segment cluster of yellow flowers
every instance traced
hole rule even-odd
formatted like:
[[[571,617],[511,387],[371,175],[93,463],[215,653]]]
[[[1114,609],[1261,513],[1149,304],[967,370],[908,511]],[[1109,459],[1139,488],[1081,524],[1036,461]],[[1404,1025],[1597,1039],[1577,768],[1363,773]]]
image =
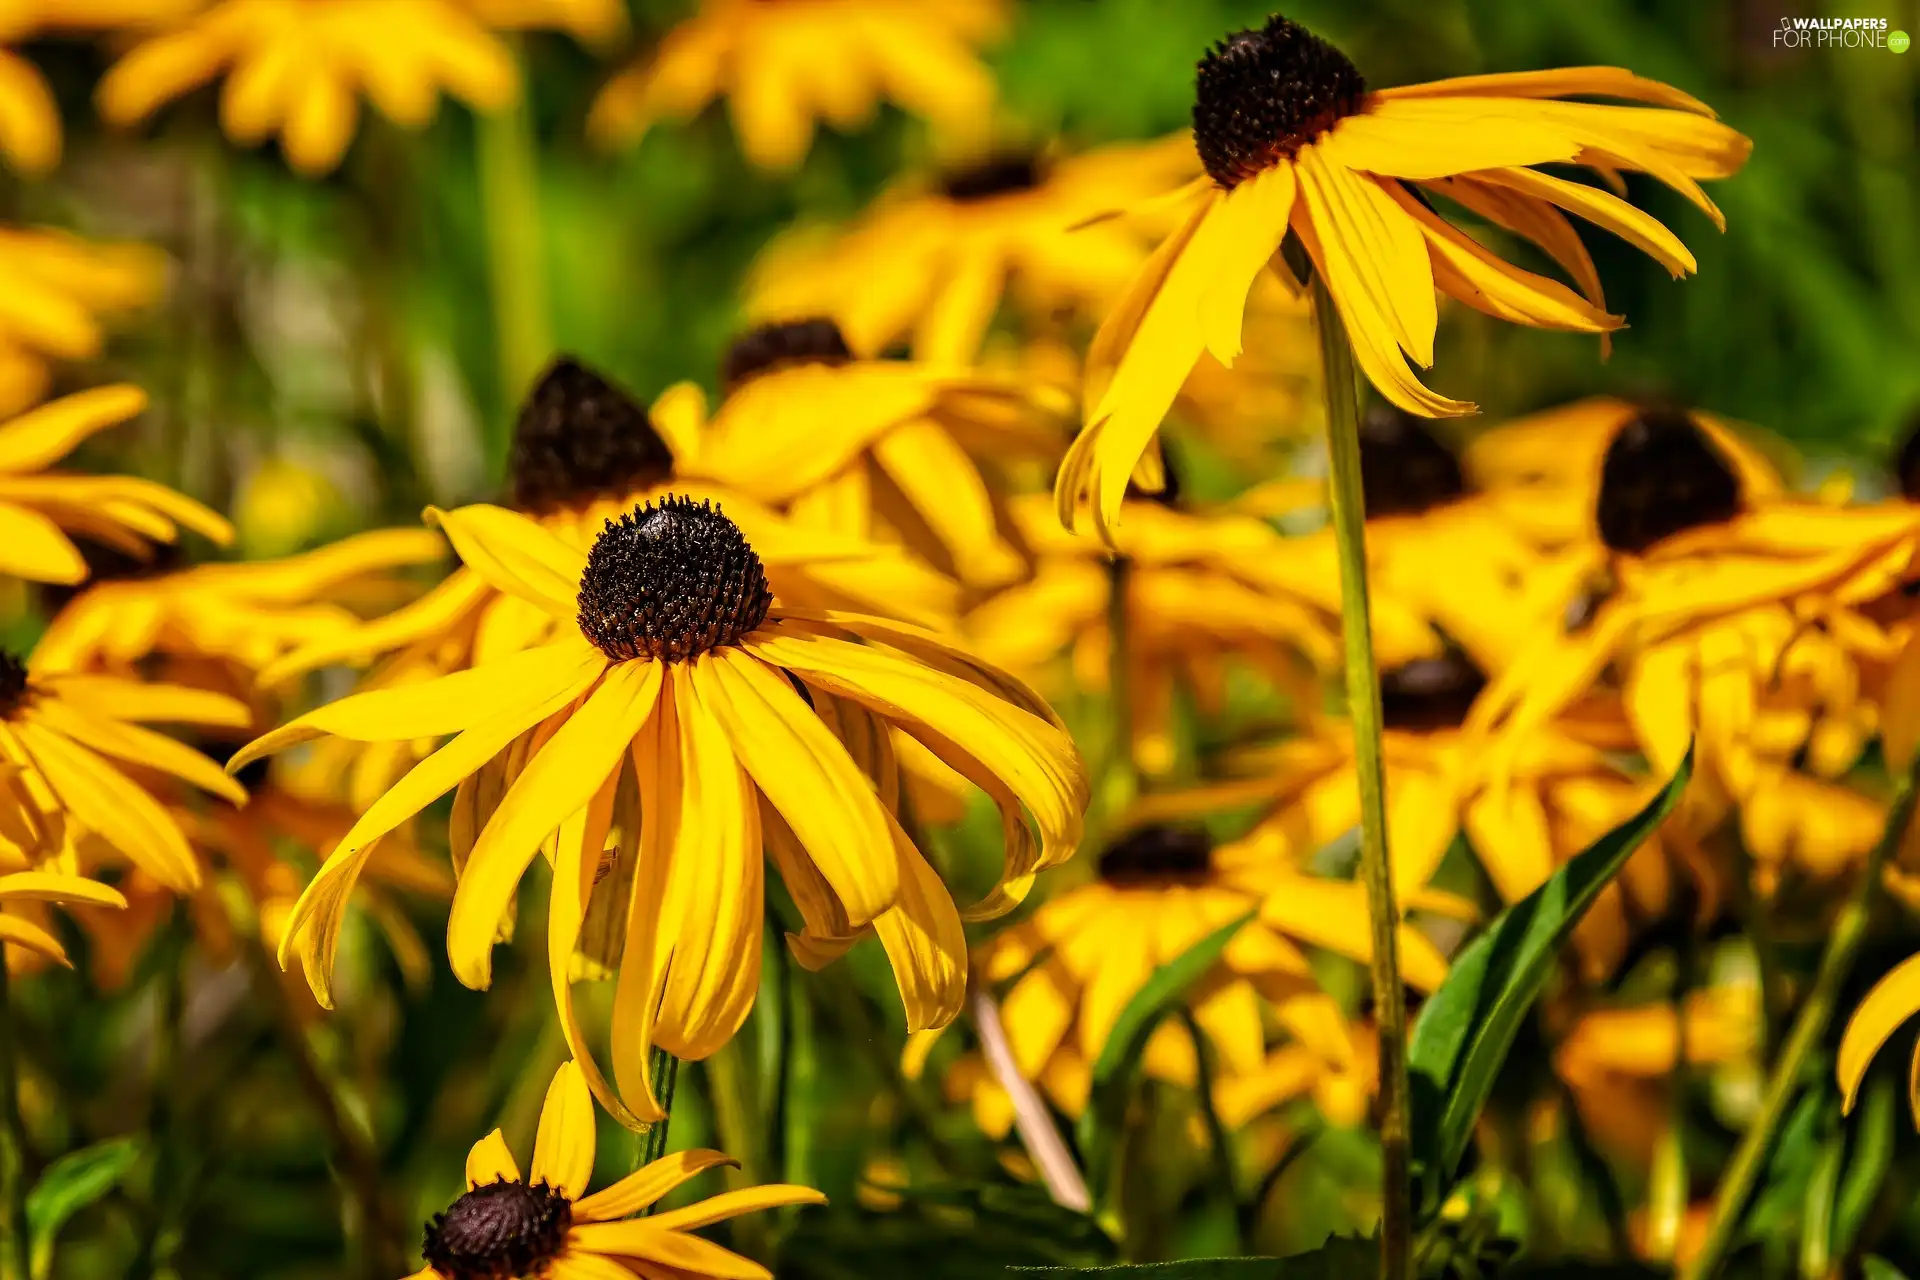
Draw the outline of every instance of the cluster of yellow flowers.
[[[1210,1078],[1220,1116],[1243,1128],[1300,1096],[1355,1124],[1375,1088],[1371,1027],[1334,996],[1309,952],[1370,958],[1367,893],[1325,856],[1361,818],[1355,735],[1335,706],[1343,599],[1334,531],[1312,529],[1320,482],[1294,473],[1212,506],[1185,493],[1154,438],[1168,416],[1206,449],[1269,460],[1319,426],[1309,288],[1327,297],[1381,403],[1358,429],[1395,887],[1414,918],[1398,927],[1401,973],[1421,993],[1447,975],[1442,939],[1481,910],[1446,874],[1457,843],[1507,902],[1636,810],[1696,743],[1697,781],[1578,933],[1579,972],[1596,982],[1618,971],[1644,922],[1749,891],[1771,896],[1853,870],[1881,830],[1883,802],[1846,781],[1876,739],[1901,767],[1920,736],[1920,651],[1913,594],[1920,494],[1871,504],[1797,492],[1749,431],[1679,407],[1590,400],[1453,443],[1422,421],[1473,409],[1424,386],[1442,296],[1513,323],[1605,336],[1617,327],[1571,213],[1685,274],[1694,261],[1677,236],[1617,194],[1539,171],[1542,163],[1652,176],[1719,220],[1698,182],[1736,173],[1748,144],[1682,92],[1609,67],[1494,75],[1373,91],[1340,53],[1287,20],[1229,37],[1201,62],[1193,134],[1075,154],[1001,151],[903,182],[849,228],[799,230],[763,257],[713,403],[689,382],[644,405],[573,360],[556,360],[524,399],[502,501],[426,512],[427,528],[372,531],[287,560],[183,566],[162,555],[183,528],[224,544],[224,519],[157,483],[46,471],[84,439],[141,411],[139,390],[109,386],[42,403],[48,361],[97,351],[97,316],[150,297],[160,274],[144,256],[29,232],[0,233],[0,399],[19,414],[0,431],[0,571],[66,591],[33,657],[0,660],[0,934],[10,963],[65,956],[38,903],[71,902],[120,963],[175,896],[191,899],[206,937],[275,948],[329,1007],[349,906],[363,904],[413,972],[425,949],[382,890],[448,895],[447,957],[461,982],[483,988],[536,854],[551,864],[547,967],[567,1049],[525,1177],[497,1133],[473,1149],[466,1194],[430,1228],[424,1277],[766,1274],[687,1231],[736,1213],[819,1198],[802,1188],[764,1187],[644,1219],[633,1215],[723,1155],[685,1151],[589,1196],[594,1105],[638,1130],[666,1118],[655,1056],[706,1059],[740,1031],[758,991],[770,860],[795,910],[786,941],[802,966],[825,967],[871,933],[893,967],[917,1073],[974,993],[1007,1043],[940,1058],[949,1090],[1000,1136],[1037,1087],[1059,1113],[1079,1115],[1115,1019],[1156,969],[1228,923],[1248,921],[1146,1052],[1147,1074],[1182,1088]],[[557,26],[595,43],[621,34],[618,6],[509,0],[238,0],[105,4],[25,4],[0,38],[83,30],[128,42],[97,94],[105,118],[130,124],[222,73],[221,123],[239,144],[278,134],[295,169],[328,171],[350,143],[359,91],[403,126],[424,121],[440,88],[487,112],[517,92],[509,30]],[[799,162],[816,118],[851,129],[884,97],[964,136],[993,94],[974,52],[1006,18],[992,0],[710,0],[594,106],[593,131],[624,138],[727,94],[745,153],[771,169]],[[1560,1066],[1575,1085],[1751,1050],[1717,995],[1683,1038],[1669,1009],[1630,1034],[1575,995]],[[0,148],[23,170],[54,162],[59,120],[29,64],[0,52]],[[958,906],[926,832],[990,805],[1003,863],[978,901]],[[1443,217],[1436,196],[1546,253],[1572,285],[1516,268]],[[1862,1015],[1845,1082],[1920,998],[1910,974]],[[360,668],[355,692],[286,719],[314,672]],[[408,574],[450,545],[461,565],[417,597]],[[451,792],[450,867],[420,813]],[[323,858],[305,887],[273,850],[287,839]],[[1092,811],[1099,849],[1068,868]],[[243,903],[199,891],[214,867]],[[195,748],[143,726],[185,725]],[[253,763],[309,743],[269,774]]]

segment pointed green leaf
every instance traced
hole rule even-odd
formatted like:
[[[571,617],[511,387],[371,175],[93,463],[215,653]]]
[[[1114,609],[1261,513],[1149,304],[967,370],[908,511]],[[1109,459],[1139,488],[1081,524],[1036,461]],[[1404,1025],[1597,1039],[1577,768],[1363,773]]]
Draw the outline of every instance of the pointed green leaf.
[[[1454,959],[1448,977],[1423,1008],[1410,1039],[1409,1060],[1414,1106],[1413,1156],[1420,1173],[1424,1211],[1433,1212],[1465,1151],[1474,1125],[1523,1020],[1552,973],[1560,948],[1605,886],[1670,813],[1691,777],[1693,759],[1691,747],[1676,773],[1643,810],[1564,864],[1538,889],[1504,911]]]
[[[1861,1272],[1863,1280],[1907,1280],[1906,1275],[1893,1265],[1877,1255],[1868,1255],[1861,1260]]]
[[[106,1141],[67,1154],[51,1163],[28,1194],[26,1204],[29,1231],[32,1275],[37,1278],[50,1274],[55,1238],[70,1218],[111,1191],[139,1157],[140,1145],[135,1138],[120,1138]]]

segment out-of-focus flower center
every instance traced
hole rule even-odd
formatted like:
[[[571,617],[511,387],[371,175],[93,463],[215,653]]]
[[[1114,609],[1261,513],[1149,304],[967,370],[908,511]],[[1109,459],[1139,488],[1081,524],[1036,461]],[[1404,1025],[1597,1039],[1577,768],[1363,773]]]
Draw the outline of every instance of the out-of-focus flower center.
[[[1380,679],[1383,723],[1386,728],[1410,731],[1441,730],[1460,727],[1486,683],[1486,677],[1465,654],[1454,651],[1437,658],[1419,659],[1382,672]]]
[[[1041,185],[1045,176],[1041,161],[1033,154],[1005,154],[969,166],[952,170],[942,176],[941,189],[950,200],[963,203],[982,201],[1003,195],[1030,191]]]
[[[853,354],[837,324],[829,318],[814,317],[760,326],[736,338],[725,355],[722,366],[722,387],[729,390],[757,375],[801,364],[841,364],[852,360]]]
[[[29,692],[28,674],[25,664],[10,651],[0,650],[0,718],[10,717],[24,702]]]
[[[1646,409],[1618,430],[1604,457],[1595,517],[1602,542],[1615,551],[1636,554],[1681,531],[1731,520],[1741,509],[1739,482],[1729,462],[1689,415],[1680,410]]]
[[[1106,883],[1125,886],[1172,881],[1204,881],[1211,871],[1212,840],[1203,829],[1151,824],[1134,829],[1107,847],[1098,860],[1098,874]]]
[[[563,356],[544,373],[527,398],[516,423],[510,465],[512,503],[517,509],[539,515],[649,488],[668,479],[674,466],[672,452],[652,425],[645,408],[596,373]]]
[[[1297,24],[1275,14],[1262,29],[1238,31],[1215,45],[1199,62],[1193,120],[1196,149],[1205,168],[1220,186],[1228,188],[1291,157],[1342,119],[1359,111],[1367,93],[1364,79],[1343,53]]]
[[[641,507],[607,523],[589,553],[578,596],[578,623],[584,635],[611,659],[621,661],[642,657],[668,662],[681,661],[720,646],[737,643],[765,620],[773,600],[763,565],[736,525],[711,503],[675,495]]]
[[[444,1280],[511,1280],[540,1274],[562,1249],[572,1220],[572,1201],[543,1181],[533,1184],[505,1179],[469,1190],[427,1224],[423,1258]]]
[[[1468,490],[1461,465],[1451,449],[1436,437],[1420,419],[1390,406],[1375,405],[1364,415],[1358,431],[1365,513],[1368,518],[1420,514],[1466,495]]]
[[[1920,421],[1915,421],[1900,448],[1897,459],[1897,475],[1900,491],[1909,501],[1920,502]]]

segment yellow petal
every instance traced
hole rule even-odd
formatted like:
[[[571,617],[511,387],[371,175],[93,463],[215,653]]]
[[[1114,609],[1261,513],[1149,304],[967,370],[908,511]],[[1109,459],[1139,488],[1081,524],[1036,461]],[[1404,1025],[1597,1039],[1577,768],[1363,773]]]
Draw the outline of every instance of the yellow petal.
[[[649,1164],[608,1187],[577,1202],[575,1206],[575,1220],[581,1222],[609,1221],[624,1218],[655,1203],[675,1188],[702,1172],[718,1166],[738,1167],[738,1162],[722,1152],[711,1150],[688,1150],[670,1154]]]
[[[1836,1060],[1836,1076],[1843,1093],[1843,1110],[1850,1112],[1870,1063],[1880,1049],[1907,1020],[1920,1010],[1920,955],[1914,955],[1902,962],[1878,981],[1862,1000],[1848,1021],[1839,1044]]]
[[[584,553],[564,543],[525,515],[488,504],[475,504],[447,511],[429,507],[425,518],[445,532],[463,561],[498,589],[525,600],[564,620],[577,616],[580,579],[587,565]]]
[[[553,1189],[575,1201],[583,1195],[592,1176],[596,1147],[595,1114],[592,1098],[580,1069],[573,1061],[563,1063],[552,1080],[540,1114],[530,1176],[532,1182],[544,1181]]]
[[[792,1205],[817,1205],[827,1203],[827,1196],[809,1187],[790,1185],[764,1185],[727,1192],[693,1205],[649,1216],[647,1222],[656,1228],[685,1231],[693,1230],[748,1213]]]
[[[470,1189],[499,1181],[518,1181],[520,1177],[519,1168],[500,1130],[497,1128],[471,1148],[466,1164],[466,1178]]]
[[[60,459],[92,434],[130,419],[145,409],[149,399],[142,389],[129,384],[114,384],[69,395],[22,414],[0,427],[0,472],[19,473],[38,471]]]

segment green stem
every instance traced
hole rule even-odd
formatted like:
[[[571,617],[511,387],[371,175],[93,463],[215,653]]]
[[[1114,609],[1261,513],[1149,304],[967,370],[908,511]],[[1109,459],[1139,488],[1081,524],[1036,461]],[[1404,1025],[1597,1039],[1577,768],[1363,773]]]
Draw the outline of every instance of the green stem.
[[[524,97],[506,108],[477,117],[478,169],[502,400],[509,415],[551,354],[552,342],[543,259],[537,154],[530,115]]]
[[[16,1037],[8,1001],[8,976],[3,948],[0,948],[0,1280],[29,1280],[29,1243],[26,1214],[28,1143],[19,1103]]]
[[[1883,836],[1870,856],[1858,885],[1835,923],[1811,987],[1766,1084],[1758,1114],[1743,1136],[1722,1180],[1712,1210],[1704,1243],[1681,1275],[1682,1280],[1704,1280],[1718,1274],[1732,1243],[1743,1209],[1775,1145],[1777,1132],[1802,1081],[1803,1069],[1825,1031],[1866,932],[1885,863],[1902,838],[1912,816],[1915,798],[1914,779],[1911,773],[1900,782]]]
[[[154,1153],[153,1215],[134,1274],[156,1276],[170,1273],[180,1241],[180,1223],[186,1209],[180,1126],[180,1058],[186,999],[186,969],[192,936],[184,902],[176,900],[164,943],[166,949],[160,979],[162,985],[154,1029],[148,1128]]]
[[[1360,873],[1368,896],[1372,943],[1371,977],[1378,1022],[1382,1160],[1382,1280],[1406,1280],[1410,1274],[1412,1217],[1409,1147],[1411,1122],[1407,1064],[1406,1010],[1399,968],[1397,930],[1400,922],[1387,843],[1380,692],[1373,654],[1366,570],[1365,519],[1358,441],[1359,381],[1349,341],[1325,283],[1316,274],[1312,288],[1323,359],[1330,466],[1329,493],[1342,588],[1346,687],[1360,797],[1361,831]]]
[[[639,1136],[637,1170],[667,1155],[671,1113],[680,1064],[679,1058],[654,1045],[650,1051],[649,1071],[653,1093],[665,1114],[662,1119],[649,1125]]]
[[[1196,1063],[1195,1085],[1199,1106],[1208,1135],[1215,1179],[1232,1213],[1235,1226],[1235,1253],[1246,1253],[1252,1233],[1252,1215],[1242,1201],[1230,1135],[1213,1101],[1215,1077],[1212,1049],[1191,1009],[1183,1006],[1180,1015],[1193,1046]]]
[[[1133,567],[1126,555],[1116,555],[1109,561],[1109,589],[1107,612],[1109,639],[1108,677],[1113,736],[1110,763],[1105,782],[1105,809],[1110,824],[1126,812],[1138,793],[1139,781],[1135,755],[1131,649],[1132,643],[1129,608]]]
[[[761,1125],[756,1121],[755,1085],[745,1051],[746,1039],[737,1036],[711,1055],[703,1065],[718,1147],[739,1162],[739,1169],[726,1172],[730,1186],[745,1187],[765,1182],[761,1145]],[[765,1258],[773,1219],[767,1215],[749,1215],[732,1223],[735,1241],[749,1257]]]

